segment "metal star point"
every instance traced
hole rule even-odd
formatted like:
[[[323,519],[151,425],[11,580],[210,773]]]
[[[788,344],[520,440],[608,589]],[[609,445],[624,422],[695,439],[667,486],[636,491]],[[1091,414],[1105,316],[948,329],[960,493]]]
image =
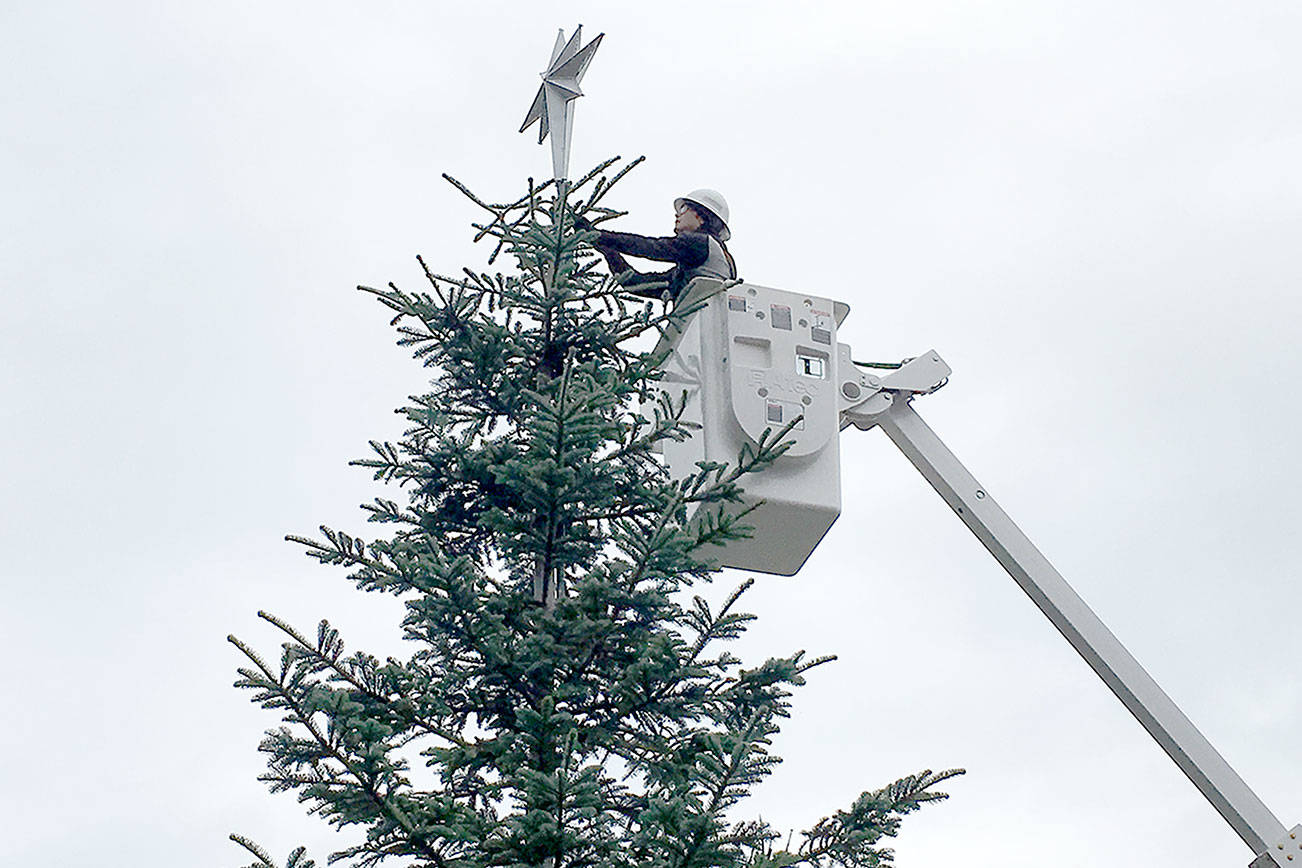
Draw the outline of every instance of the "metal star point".
[[[539,123],[539,145],[550,135],[554,176],[558,181],[567,177],[569,154],[573,123],[573,101],[583,95],[579,85],[604,34],[600,34],[587,45],[580,48],[582,26],[578,25],[570,38],[566,40],[563,29],[559,31],[547,69],[541,73],[542,82],[520,130],[522,133],[535,122]]]

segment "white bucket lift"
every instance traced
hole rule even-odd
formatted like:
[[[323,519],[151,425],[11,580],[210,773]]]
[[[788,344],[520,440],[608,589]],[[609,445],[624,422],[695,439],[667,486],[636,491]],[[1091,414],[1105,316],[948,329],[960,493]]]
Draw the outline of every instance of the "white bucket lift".
[[[754,528],[754,537],[729,543],[716,558],[717,565],[792,576],[798,570],[840,514],[838,431],[845,427],[883,430],[1256,855],[1249,868],[1281,868],[1302,864],[1302,824],[1287,830],[911,407],[914,396],[932,393],[946,382],[951,370],[937,352],[929,351],[878,377],[852,364],[849,346],[835,341],[849,306],[825,298],[754,285],[696,278],[676,304],[691,312],[679,333],[670,332],[658,349],[668,353],[660,388],[676,401],[686,392],[685,419],[703,427],[684,442],[665,442],[662,452],[673,477],[695,474],[698,460],[734,464],[742,448],[800,418],[784,439],[792,441],[790,449],[761,471],[742,478],[746,506],[759,505],[743,520]]]
[[[837,328],[848,312],[848,306],[825,298],[743,283],[725,288],[721,280],[694,279],[677,303],[680,308],[699,306],[681,332],[662,342],[660,349],[668,352],[660,388],[675,401],[687,394],[686,420],[700,424],[702,429],[683,442],[665,441],[662,453],[673,476],[680,477],[696,472],[699,460],[735,464],[743,444],[757,442],[766,429],[776,432],[798,419],[785,439],[793,443],[772,465],[739,481],[745,491],[743,508],[759,505],[743,519],[754,531],[749,539],[737,540],[709,553],[718,565],[790,576],[797,572],[840,513],[839,421]]]

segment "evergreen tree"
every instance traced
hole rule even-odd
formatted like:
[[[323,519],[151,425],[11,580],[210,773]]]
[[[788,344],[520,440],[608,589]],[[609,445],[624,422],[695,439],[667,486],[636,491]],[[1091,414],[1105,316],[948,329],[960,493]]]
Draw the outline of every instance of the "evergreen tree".
[[[704,559],[711,545],[746,532],[736,505],[745,474],[761,471],[784,450],[783,431],[774,431],[728,466],[704,463],[687,479],[671,479],[652,452],[658,442],[692,434],[682,417],[685,398],[659,392],[653,338],[693,312],[631,298],[598,270],[582,217],[597,223],[617,214],[603,204],[612,187],[633,165],[610,160],[576,183],[543,184],[516,201],[492,205],[451,181],[487,214],[476,235],[516,261],[511,274],[470,271],[448,278],[423,267],[428,285],[422,292],[361,287],[392,311],[400,341],[433,372],[430,389],[399,410],[409,426],[399,443],[372,442],[372,457],[356,462],[406,489],[405,504],[381,498],[366,506],[369,521],[390,526],[389,537],[368,541],[323,526],[320,538],[289,537],[323,564],[343,566],[359,589],[395,594],[405,605],[402,633],[417,649],[406,661],[346,652],[338,631],[323,620],[312,637],[268,613],[259,614],[285,636],[277,666],[231,636],[248,660],[236,684],[285,720],[262,741],[271,791],[291,791],[331,824],[365,830],[361,841],[332,856],[364,867],[394,856],[403,864],[457,868],[500,866],[683,868],[808,865],[866,868],[891,861],[881,839],[895,835],[901,815],[945,796],[930,788],[960,771],[922,772],[870,793],[814,826],[794,847],[761,821],[737,821],[730,810],[779,762],[768,747],[806,671],[832,658],[778,657],[748,668],[721,646],[741,635],[753,617],[737,609],[748,579],[717,610],[690,590],[713,576]],[[270,857],[249,840],[231,836],[255,856],[255,868],[272,868]],[[311,868],[301,849],[290,855],[286,868]]]

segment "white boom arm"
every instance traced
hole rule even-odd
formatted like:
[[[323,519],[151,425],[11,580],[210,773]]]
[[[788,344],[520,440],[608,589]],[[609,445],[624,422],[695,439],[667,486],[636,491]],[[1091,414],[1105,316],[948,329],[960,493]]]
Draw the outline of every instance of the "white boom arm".
[[[881,428],[1082,657],[1257,856],[1248,868],[1289,868],[1302,865],[1302,824],[1288,831],[1047,560],[909,405],[914,395],[929,393],[943,385],[951,371],[936,352],[929,352],[880,377],[856,370],[849,360],[849,347],[841,345],[841,427]]]

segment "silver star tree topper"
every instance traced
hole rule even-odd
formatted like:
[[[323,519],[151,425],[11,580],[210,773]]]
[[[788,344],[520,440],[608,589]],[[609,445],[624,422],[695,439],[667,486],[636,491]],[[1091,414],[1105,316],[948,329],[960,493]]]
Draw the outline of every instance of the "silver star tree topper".
[[[573,119],[572,101],[583,95],[579,84],[604,34],[600,34],[586,46],[580,48],[582,26],[578,25],[570,39],[566,41],[563,29],[559,30],[547,69],[541,75],[543,82],[520,129],[522,133],[536,121],[540,121],[539,144],[552,132],[552,160],[555,179],[559,181],[567,178]]]

